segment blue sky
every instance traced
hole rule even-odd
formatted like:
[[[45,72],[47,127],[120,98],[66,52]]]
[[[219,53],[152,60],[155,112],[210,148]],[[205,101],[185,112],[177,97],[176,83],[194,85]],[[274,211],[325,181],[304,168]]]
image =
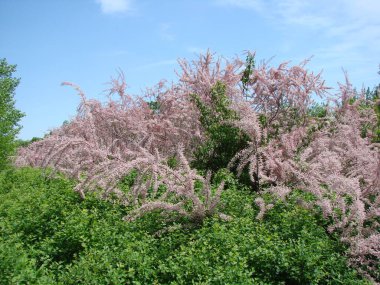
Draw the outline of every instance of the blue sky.
[[[75,114],[79,99],[74,90],[60,85],[64,80],[79,84],[89,98],[103,99],[108,80],[116,75],[119,68],[124,71],[130,94],[138,94],[145,88],[153,85],[163,78],[174,82],[177,78],[175,72],[179,68],[177,58],[195,59],[198,53],[209,49],[219,55],[230,58],[236,55],[243,57],[246,50],[255,51],[258,61],[275,57],[270,61],[273,65],[290,60],[295,64],[308,57],[314,56],[307,68],[318,73],[321,69],[328,86],[337,87],[337,81],[344,81],[342,68],[346,69],[353,84],[357,87],[367,86],[372,87],[380,82],[378,73],[380,61],[380,0],[374,0],[277,0],[81,0],[0,0],[0,58],[5,57],[9,63],[18,65],[16,76],[22,79],[16,91],[16,106],[27,115],[21,122],[23,128],[19,137],[25,139],[44,135],[48,130],[61,125],[63,121],[72,118]]]

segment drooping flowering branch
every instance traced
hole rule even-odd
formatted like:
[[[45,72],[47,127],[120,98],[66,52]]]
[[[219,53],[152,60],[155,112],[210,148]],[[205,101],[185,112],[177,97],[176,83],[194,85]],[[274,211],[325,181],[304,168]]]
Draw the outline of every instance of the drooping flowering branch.
[[[205,178],[197,174],[195,170],[190,168],[189,164],[180,148],[178,154],[179,164],[175,169],[171,168],[165,163],[152,163],[149,169],[153,172],[148,176],[148,184],[152,186],[152,193],[148,194],[146,191],[132,191],[135,195],[133,201],[140,206],[132,211],[126,218],[126,220],[133,220],[147,212],[157,210],[175,212],[180,215],[188,218],[193,221],[201,222],[205,217],[213,215],[216,211],[224,186],[224,182],[221,182],[215,191],[211,184],[211,173],[209,172]],[[157,190],[160,186],[164,189],[160,194]],[[221,214],[219,217],[226,218],[226,215]],[[201,187],[195,185],[201,183]],[[137,184],[137,188],[142,185]]]

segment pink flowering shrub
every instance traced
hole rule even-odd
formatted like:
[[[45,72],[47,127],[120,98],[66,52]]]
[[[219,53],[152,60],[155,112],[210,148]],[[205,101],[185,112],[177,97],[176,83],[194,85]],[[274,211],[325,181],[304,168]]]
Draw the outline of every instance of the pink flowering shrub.
[[[326,128],[316,133],[314,139],[308,147],[302,152],[299,164],[300,168],[298,175],[301,179],[300,188],[313,194],[317,198],[316,203],[321,209],[324,217],[331,221],[327,229],[331,232],[338,232],[342,241],[350,245],[351,262],[359,266],[366,265],[366,270],[368,275],[377,271],[378,261],[380,257],[380,210],[380,150],[377,145],[372,144],[370,136],[362,138],[362,129],[363,123],[370,122],[369,118],[373,109],[360,110],[360,100],[350,105],[348,101],[353,98],[345,95],[350,91],[349,86],[342,86],[343,101],[341,106],[336,113],[336,120]]]
[[[291,190],[287,185],[298,188],[313,194],[316,199],[315,205],[319,206],[324,216],[329,222],[328,230],[339,234],[342,241],[350,245],[351,262],[358,267],[365,265],[361,270],[368,277],[375,276],[379,266],[380,240],[379,228],[380,210],[380,156],[379,147],[371,142],[377,121],[372,102],[365,101],[363,96],[357,95],[347,80],[346,85],[340,85],[339,103],[334,112],[323,118],[311,117],[307,113],[313,103],[311,99],[311,94],[323,95],[326,89],[319,75],[315,76],[308,73],[300,67],[287,68],[283,63],[276,69],[265,70],[265,66],[251,71],[249,79],[246,83],[246,92],[252,89],[252,95],[246,93],[247,101],[251,108],[245,107],[246,115],[234,124],[246,132],[251,140],[248,147],[240,151],[230,162],[230,168],[236,165],[237,173],[241,174],[247,166],[251,181],[255,183],[257,190],[265,190],[284,200]],[[262,198],[257,198],[255,202],[260,210],[257,219],[263,219],[265,212],[274,205],[266,204]]]
[[[250,70],[249,75],[245,79],[245,102],[239,103],[245,107],[240,107],[242,119],[233,123],[250,136],[249,146],[236,154],[229,164],[230,169],[236,165],[238,174],[242,173],[245,167],[248,166],[248,172],[257,192],[260,188],[260,183],[276,185],[280,183],[292,182],[295,168],[293,159],[297,150],[307,135],[307,127],[310,122],[308,111],[313,104],[312,94],[323,97],[328,88],[324,86],[324,82],[321,78],[321,74],[314,75],[304,68],[308,61],[304,61],[298,66],[288,67],[288,63],[282,63],[276,68],[269,68],[267,62],[257,68]]]
[[[169,85],[163,81],[146,91],[142,96],[134,97],[126,93],[126,84],[123,74],[112,80],[108,102],[103,104],[95,100],[88,100],[77,85],[66,83],[78,91],[81,101],[76,118],[52,132],[45,138],[19,150],[15,165],[51,168],[77,180],[76,190],[83,199],[88,191],[99,192],[101,197],[134,208],[125,219],[132,221],[150,211],[170,212],[200,222],[206,217],[217,213],[221,218],[228,219],[226,215],[218,213],[218,205],[225,183],[213,184],[210,169],[215,172],[226,165],[238,175],[247,174],[253,184],[253,189],[259,193],[270,193],[284,202],[294,188],[312,194],[315,200],[308,203],[308,208],[317,208],[326,220],[328,232],[337,234],[343,242],[349,245],[350,261],[367,276],[380,279],[376,273],[380,257],[380,148],[375,142],[378,120],[375,110],[378,103],[367,100],[355,92],[348,81],[342,85],[333,110],[323,109],[322,115],[313,115],[314,96],[325,99],[328,90],[319,74],[313,74],[306,69],[307,60],[294,67],[286,63],[270,68],[267,62],[256,68],[252,59],[244,71],[242,60],[222,61],[208,52],[192,62],[180,60],[179,82]],[[274,204],[266,204],[263,197],[257,197],[254,202],[259,211],[257,218],[262,220]],[[133,185],[126,190],[120,187],[120,181],[134,170],[137,174]],[[204,177],[189,166],[195,166],[207,173]],[[242,137],[230,139],[232,133]],[[177,161],[171,166],[170,160]]]
[[[367,126],[370,131],[376,120],[373,106],[374,102],[365,102],[363,97],[358,96],[348,83],[341,86],[340,103],[334,112],[321,122],[311,117],[307,125],[294,128],[291,132],[286,132],[278,138],[272,138],[269,143],[260,145],[260,141],[262,133],[255,122],[250,126],[249,121],[254,122],[255,117],[239,122],[241,128],[252,129],[251,136],[259,138],[248,147],[237,154],[230,164],[239,162],[237,169],[240,173],[247,163],[252,182],[258,180],[254,173],[259,173],[260,183],[269,183],[269,188],[260,190],[271,193],[283,201],[291,191],[288,185],[314,195],[315,201],[306,207],[318,206],[321,210],[324,217],[328,223],[327,231],[338,233],[342,241],[350,246],[350,261],[364,274],[368,277],[379,278],[378,273],[380,246],[380,148],[376,143],[372,143],[372,132],[367,132],[363,137],[363,127]],[[263,219],[265,212],[274,205],[265,203],[263,199],[259,198],[254,201],[261,209],[256,219]]]
[[[241,64],[237,60],[232,63],[226,62],[223,67],[220,59],[214,63],[212,53],[208,53],[197,62],[190,63],[181,60],[182,73],[179,84],[166,87],[163,81],[153,88],[149,89],[140,97],[133,97],[126,93],[126,85],[123,74],[112,80],[109,95],[109,100],[105,105],[95,100],[88,100],[81,89],[72,83],[62,83],[76,88],[81,98],[81,102],[76,118],[70,122],[55,130],[43,140],[34,143],[26,148],[20,149],[15,164],[21,166],[27,165],[45,168],[49,167],[79,181],[75,189],[84,199],[87,191],[100,192],[103,198],[117,199],[119,203],[137,206],[137,210],[133,212],[135,217],[155,209],[177,212],[194,220],[201,220],[206,216],[214,213],[223,187],[223,182],[216,191],[215,196],[212,195],[210,173],[204,178],[188,167],[188,160],[195,149],[204,138],[204,132],[198,119],[199,113],[192,100],[191,94],[195,92],[204,102],[208,102],[214,82],[222,82],[226,88],[229,97],[237,95],[239,76],[235,73]],[[137,170],[139,177],[129,193],[125,193],[119,189],[118,184],[131,170]],[[168,165],[168,160],[174,157],[179,160],[180,169],[172,170]],[[158,197],[154,196],[160,184],[167,190],[165,195]],[[197,180],[203,184],[203,190],[196,194],[194,186]],[[147,192],[151,187],[153,192],[150,198],[157,198],[147,201]],[[112,98],[116,95],[117,99]]]

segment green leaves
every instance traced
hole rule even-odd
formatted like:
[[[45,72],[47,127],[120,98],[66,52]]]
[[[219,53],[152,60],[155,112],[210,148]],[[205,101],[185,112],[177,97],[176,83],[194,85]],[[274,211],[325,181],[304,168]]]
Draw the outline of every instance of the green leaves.
[[[129,211],[118,205],[108,203],[90,195],[83,201],[72,191],[73,183],[62,178],[46,179],[38,169],[20,169],[0,173],[0,251],[0,284],[370,284],[359,277],[356,272],[347,266],[344,249],[327,235],[317,219],[291,199],[286,204],[279,201],[261,222],[254,219],[259,209],[251,206],[252,193],[240,185],[231,174],[219,172],[214,179],[227,179],[227,189],[222,195],[222,206],[225,213],[233,217],[232,221],[226,222],[216,217],[206,219],[202,226],[195,227],[183,221],[179,224],[167,221],[158,213],[151,213],[134,222],[124,223],[121,218]],[[125,179],[126,186],[133,177]]]
[[[195,160],[192,164],[192,166],[200,170],[212,170],[215,174],[220,168],[225,168],[235,154],[246,146],[248,142],[248,137],[239,129],[231,125],[231,121],[239,118],[235,111],[230,108],[230,100],[226,93],[227,92],[226,87],[222,82],[217,82],[210,91],[210,102],[205,102],[207,99],[201,99],[198,95],[194,94],[191,95],[193,101],[200,113],[200,121],[205,132],[207,140],[194,152]]]
[[[246,59],[246,67],[243,73],[241,80],[243,87],[243,92],[244,94],[247,92],[248,88],[248,84],[250,80],[250,77],[254,68],[255,68],[255,58],[254,60],[255,55],[251,53],[248,52]]]
[[[21,127],[18,124],[19,120],[25,115],[15,108],[14,93],[15,89],[19,83],[19,79],[12,77],[12,75],[16,70],[16,65],[8,65],[5,59],[0,59],[0,170],[4,169],[7,164],[9,155],[12,155],[15,149],[15,139]]]

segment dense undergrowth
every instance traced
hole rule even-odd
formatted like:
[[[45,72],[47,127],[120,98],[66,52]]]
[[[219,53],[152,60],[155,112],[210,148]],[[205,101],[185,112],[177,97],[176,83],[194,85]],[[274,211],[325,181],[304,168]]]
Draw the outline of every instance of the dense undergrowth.
[[[63,178],[48,179],[39,170],[27,168],[4,171],[0,176],[0,261],[0,284],[371,284],[364,280],[352,269],[347,266],[344,246],[326,233],[321,221],[297,204],[300,193],[294,193],[287,204],[279,201],[262,221],[255,220],[259,208],[252,206],[255,196],[230,176],[219,207],[234,219],[227,222],[215,217],[208,218],[198,225],[185,220],[169,221],[155,212],[146,215],[137,221],[126,223],[121,219],[129,212],[127,208],[98,199],[94,193],[83,200],[72,189],[75,183]]]

